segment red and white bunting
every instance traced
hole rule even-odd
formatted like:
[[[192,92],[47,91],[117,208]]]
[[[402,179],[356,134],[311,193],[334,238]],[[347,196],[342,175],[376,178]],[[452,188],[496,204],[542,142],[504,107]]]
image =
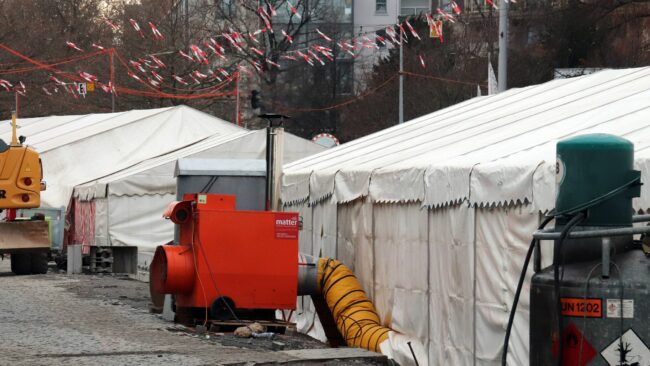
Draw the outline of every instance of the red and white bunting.
[[[209,62],[207,58],[207,54],[200,48],[196,45],[192,44],[190,47],[192,53],[197,60],[205,64],[208,64]]]
[[[68,41],[66,41],[66,45],[70,48],[74,49],[80,52],[82,52],[84,51],[75,44],[75,43]]]
[[[26,88],[23,82],[21,81],[19,81],[19,85],[14,88],[15,92],[22,96],[26,96]]]
[[[56,84],[60,85],[64,85],[66,84],[54,76],[50,75],[49,78],[51,80],[55,82]]]
[[[267,64],[271,65],[279,69],[280,69],[280,65],[278,63],[274,62],[268,58],[265,59],[265,60]]]
[[[223,36],[230,42],[233,47],[239,51],[243,51],[243,50],[232,36],[227,33],[222,33]]]
[[[79,99],[79,96],[75,93],[75,89],[70,85],[66,85],[68,84],[64,85],[64,89],[76,99]]]
[[[428,25],[430,26],[434,24],[434,20],[432,15],[430,13],[426,13],[425,15],[427,22]]]
[[[439,14],[445,19],[453,23],[456,21],[453,16],[442,9],[438,8],[437,11],[438,15]]]
[[[195,61],[190,55],[186,53],[181,50],[179,50],[179,54],[183,57],[189,60],[190,61],[194,62]]]
[[[387,35],[393,43],[397,45],[401,44],[401,42],[397,40],[397,35],[395,29],[391,26],[390,26],[385,29]]]
[[[144,34],[141,29],[139,25],[136,20],[132,19],[129,19],[130,24],[131,24],[135,31],[136,31],[140,34],[141,38],[145,38]]]
[[[302,18],[297,8],[293,6],[291,2],[288,0],[286,0],[286,1],[290,8],[292,14],[296,16],[299,20],[300,19]],[[298,2],[299,5],[300,1],[300,0]]]
[[[307,50],[308,53],[312,58],[317,60],[320,64],[324,66],[325,64],[322,59],[318,57],[315,53],[310,50]]]
[[[98,80],[97,77],[91,74],[81,71],[83,72],[79,72],[79,76],[83,79],[88,82],[94,82]]]
[[[172,78],[173,78],[178,82],[183,85],[188,85],[188,83],[181,77],[177,75],[173,74],[172,73]]]
[[[132,60],[129,60],[129,63],[134,67],[141,72],[145,73],[146,71],[140,62]]]
[[[137,75],[131,72],[132,71],[127,71],[128,76],[129,76],[135,79],[136,80],[141,81],[141,78]]]
[[[274,33],[271,25],[271,17],[263,7],[258,7],[258,12],[260,17],[263,21],[266,27],[269,31],[270,33]]]
[[[157,65],[162,68],[166,68],[166,66],[159,58],[154,55],[150,55],[150,57],[152,60]]]
[[[6,91],[11,91],[12,87],[13,89],[13,84],[8,81],[4,79],[0,79],[0,86],[4,88],[5,88]]]
[[[496,10],[498,10],[498,6],[495,4],[493,0],[486,0],[486,4],[488,4],[494,8]]]
[[[386,39],[383,37],[377,34],[375,34],[375,37],[376,41],[380,42],[383,46],[386,46]]]
[[[281,55],[280,58],[283,59],[295,61],[299,61],[298,60],[296,57],[289,55]]]
[[[293,44],[293,37],[292,37],[288,34],[286,32],[283,28],[281,31],[286,40],[291,44]]]
[[[409,20],[405,20],[405,22],[408,28],[412,35],[419,40],[421,40],[420,36],[418,34],[412,26],[408,21]]]
[[[98,44],[94,43],[92,43],[91,47],[92,45],[92,47],[97,49],[99,50],[103,50],[106,49],[102,46]]]
[[[310,66],[314,66],[314,64],[310,57],[307,55],[298,50],[298,51],[295,52],[306,61]]]
[[[119,29],[119,28],[116,24],[111,21],[107,19],[105,19],[104,22],[108,25],[115,31]]]
[[[214,45],[215,49],[220,53],[221,53],[222,58],[224,56],[222,55],[226,53],[226,50],[218,43],[220,42],[215,41],[214,38],[210,38],[210,42]]]
[[[156,80],[152,79],[151,77],[147,77],[147,79],[148,83],[157,88],[159,88],[161,84],[161,83]]]
[[[208,73],[210,77],[210,80],[215,80],[215,79],[220,82],[223,80],[213,71],[212,70],[208,70]]]
[[[329,42],[331,42],[333,41],[332,38],[331,38],[322,32],[317,28],[316,31],[322,38]]]
[[[254,34],[250,32],[248,32],[248,35],[249,39],[255,43],[259,44],[260,42]]]
[[[154,71],[151,71],[152,76],[157,80],[160,82],[163,82],[164,80],[164,78],[159,74]]]
[[[250,50],[260,56],[264,56],[265,54],[264,52],[254,47],[249,47]]]
[[[157,40],[163,40],[164,38],[164,37],[160,31],[158,29],[154,23],[150,22],[148,22],[149,25],[153,34],[154,39]]]
[[[408,43],[408,37],[402,23],[400,23],[399,22],[398,27],[400,31],[400,40],[399,44],[402,45],[402,43]]]
[[[192,74],[190,74],[197,78],[206,79],[208,76],[202,73],[197,70],[193,71]]]
[[[461,8],[460,7],[456,2],[452,0],[450,3],[452,9],[456,15],[460,15],[462,12]]]

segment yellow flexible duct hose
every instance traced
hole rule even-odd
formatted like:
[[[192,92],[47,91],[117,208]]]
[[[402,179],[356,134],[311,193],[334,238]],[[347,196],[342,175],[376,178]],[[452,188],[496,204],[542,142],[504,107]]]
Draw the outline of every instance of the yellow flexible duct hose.
[[[375,308],[364,292],[354,274],[341,262],[333,259],[321,258],[318,263],[318,284],[320,292],[324,298],[333,316],[339,331],[344,338],[348,346],[363,348],[376,352],[380,352],[379,345],[386,340],[391,329],[383,326]]]

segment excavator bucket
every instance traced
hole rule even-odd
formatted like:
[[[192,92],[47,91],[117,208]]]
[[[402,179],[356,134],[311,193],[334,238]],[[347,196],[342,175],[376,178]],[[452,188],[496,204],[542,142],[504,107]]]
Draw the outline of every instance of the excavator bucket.
[[[6,222],[0,222],[0,254],[6,252],[14,252],[18,250],[31,250],[37,249],[50,250],[49,227],[48,221],[8,221]]]

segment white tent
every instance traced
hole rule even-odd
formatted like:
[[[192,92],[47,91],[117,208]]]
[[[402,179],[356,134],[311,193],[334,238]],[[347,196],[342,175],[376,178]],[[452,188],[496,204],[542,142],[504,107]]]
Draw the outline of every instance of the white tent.
[[[237,126],[186,106],[178,106],[166,108],[143,110],[134,110],[126,112],[22,119],[18,121],[18,134],[27,136],[27,143],[39,151],[43,163],[44,177],[48,184],[47,190],[41,194],[42,206],[59,207],[67,205],[74,186],[127,168],[145,160],[180,149],[212,136],[224,136],[245,131]],[[0,122],[0,136],[7,141],[11,138],[9,121]]]
[[[81,202],[76,202],[79,207],[86,207],[92,219],[74,240],[85,244],[138,246],[139,271],[146,272],[156,246],[164,244],[173,239],[173,225],[170,221],[162,219],[162,214],[167,205],[176,199],[176,181],[174,177],[174,168],[178,158],[265,159],[266,130],[248,131],[243,130],[229,135],[214,135],[181,149],[146,160],[123,170],[77,186],[74,191],[74,197]],[[290,162],[324,150],[324,148],[309,141],[288,133],[284,133],[283,162]],[[142,279],[146,279],[146,274],[140,273]]]
[[[429,365],[495,365],[500,358],[507,319],[524,255],[542,213],[554,207],[555,193],[555,145],[557,141],[574,135],[599,132],[623,136],[635,144],[637,169],[642,170],[642,181],[650,183],[650,67],[633,69],[604,71],[583,77],[559,80],[484,97],[478,97],[287,165],[283,177],[282,198],[286,211],[299,211],[305,221],[300,243],[303,252],[340,258],[354,270],[386,323],[399,331],[419,338],[428,349]],[[529,288],[525,286],[514,327],[509,364],[528,365],[528,326]],[[318,324],[312,327],[312,315],[305,311],[298,319],[300,328],[319,336]],[[645,210],[650,207],[650,184],[642,187],[642,197],[634,201],[635,210]]]

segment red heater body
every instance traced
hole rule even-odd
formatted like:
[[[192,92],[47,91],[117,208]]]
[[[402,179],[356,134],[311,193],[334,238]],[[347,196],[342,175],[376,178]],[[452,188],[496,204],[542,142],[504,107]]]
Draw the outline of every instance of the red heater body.
[[[180,226],[180,245],[166,245],[158,247],[150,268],[152,285],[156,292],[174,294],[176,306],[186,308],[217,308],[226,303],[234,309],[294,309],[296,304],[298,267],[298,243],[299,217],[298,213],[261,211],[236,211],[234,196],[209,194],[187,194],[183,201],[171,203],[164,215]]]

